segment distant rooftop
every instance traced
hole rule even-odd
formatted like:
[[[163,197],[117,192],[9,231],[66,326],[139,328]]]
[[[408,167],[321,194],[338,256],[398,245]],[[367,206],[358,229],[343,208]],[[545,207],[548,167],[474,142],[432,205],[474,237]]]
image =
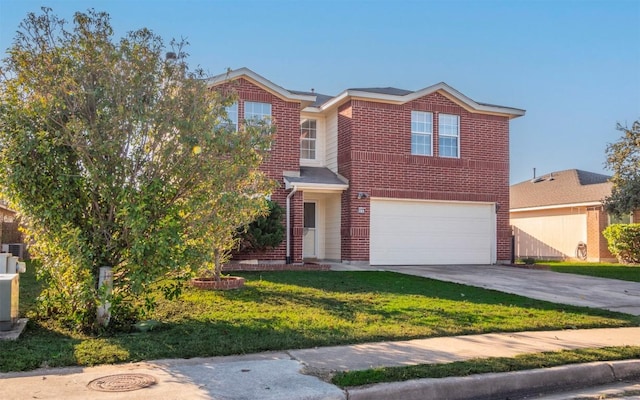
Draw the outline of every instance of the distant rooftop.
[[[514,209],[587,203],[600,202],[611,193],[612,184],[609,180],[611,176],[575,169],[555,172],[510,186],[510,209]]]

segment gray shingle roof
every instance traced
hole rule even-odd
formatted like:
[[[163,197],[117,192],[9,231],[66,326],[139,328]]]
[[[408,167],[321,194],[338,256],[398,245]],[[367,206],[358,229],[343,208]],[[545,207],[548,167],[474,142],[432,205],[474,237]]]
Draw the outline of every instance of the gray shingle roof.
[[[566,204],[575,204],[601,201],[611,193],[612,184],[609,180],[610,176],[574,169],[556,172],[542,176],[534,180],[529,180],[510,186],[510,208],[514,209],[534,207],[554,206]]]
[[[297,183],[332,185],[345,185],[346,183],[333,172],[327,168],[321,167],[304,167],[300,166],[300,177],[285,177],[286,180],[292,184]]]
[[[289,90],[291,93],[303,95],[307,95],[316,96],[316,101],[310,106],[314,107],[318,107],[325,103],[334,97],[335,96],[326,95],[315,92],[309,92],[301,91]]]

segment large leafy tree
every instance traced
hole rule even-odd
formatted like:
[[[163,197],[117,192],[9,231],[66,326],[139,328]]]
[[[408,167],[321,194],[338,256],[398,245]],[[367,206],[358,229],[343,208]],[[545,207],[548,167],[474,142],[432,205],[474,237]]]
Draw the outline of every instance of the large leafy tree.
[[[606,198],[604,204],[607,211],[616,215],[628,214],[634,210],[640,209],[640,120],[633,123],[630,127],[618,124],[617,129],[624,133],[617,142],[609,144],[606,150],[607,157],[606,164],[609,169],[613,171],[613,175],[612,179],[613,185],[612,192],[610,196]]]
[[[234,101],[233,96],[224,96],[207,88],[202,71],[188,69],[182,43],[171,42],[172,57],[164,57],[167,49],[160,38],[145,28],[130,33],[116,42],[108,14],[92,10],[74,15],[72,28],[45,8],[41,14],[29,14],[21,25],[14,42],[0,68],[0,166],[2,193],[23,215],[34,244],[30,252],[42,260],[39,272],[48,284],[43,294],[43,310],[71,324],[74,329],[99,330],[95,309],[111,303],[111,323],[128,323],[141,310],[154,306],[150,288],[160,285],[169,298],[180,293],[174,278],[215,260],[215,255],[229,250],[237,228],[267,211],[263,195],[270,191],[270,182],[258,170],[264,149],[268,148],[271,128],[268,123],[247,124],[238,131],[225,124],[225,106]],[[113,290],[98,286],[99,268],[105,266],[113,268]]]

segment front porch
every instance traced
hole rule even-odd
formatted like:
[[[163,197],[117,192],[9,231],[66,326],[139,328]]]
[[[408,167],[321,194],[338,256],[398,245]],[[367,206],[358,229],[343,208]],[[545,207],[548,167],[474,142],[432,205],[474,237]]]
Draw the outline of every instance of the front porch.
[[[316,262],[320,260],[341,261],[342,192],[348,188],[348,181],[326,168],[308,167],[300,167],[300,176],[284,176],[286,189],[290,191],[288,197],[297,196],[302,196],[302,210],[292,210],[291,201],[287,201],[287,261],[290,261],[290,253],[294,242],[302,243],[302,257],[305,262]],[[293,226],[292,213],[302,212],[302,226]],[[295,218],[296,222],[301,219]]]

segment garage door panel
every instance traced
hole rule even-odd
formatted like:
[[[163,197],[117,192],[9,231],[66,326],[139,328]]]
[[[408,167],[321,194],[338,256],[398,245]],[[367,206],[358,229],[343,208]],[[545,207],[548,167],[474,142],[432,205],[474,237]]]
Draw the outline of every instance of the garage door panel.
[[[491,263],[493,258],[492,254],[495,238],[495,216],[491,204],[455,203],[439,203],[419,201],[404,201],[371,199],[371,222],[370,261],[371,265],[417,264],[468,264]]]

